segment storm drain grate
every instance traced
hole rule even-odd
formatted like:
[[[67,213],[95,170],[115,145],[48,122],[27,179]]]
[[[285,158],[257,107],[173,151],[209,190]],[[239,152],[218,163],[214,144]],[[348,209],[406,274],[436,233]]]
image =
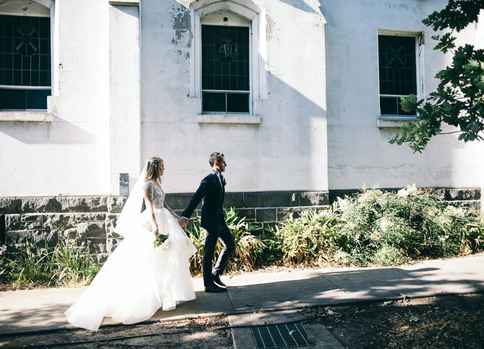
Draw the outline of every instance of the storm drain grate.
[[[291,348],[299,348],[306,347],[310,345],[306,332],[301,324],[297,323],[290,323],[286,324],[281,324],[257,326],[251,328],[253,336],[255,337],[257,344],[257,349],[268,349]]]

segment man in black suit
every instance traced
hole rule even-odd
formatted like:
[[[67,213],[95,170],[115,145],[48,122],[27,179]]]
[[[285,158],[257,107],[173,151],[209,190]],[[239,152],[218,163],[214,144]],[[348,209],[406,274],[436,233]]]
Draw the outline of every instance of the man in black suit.
[[[223,206],[226,182],[222,174],[225,170],[226,164],[223,153],[214,152],[210,156],[209,163],[212,168],[213,172],[205,177],[201,182],[199,187],[193,196],[187,208],[183,211],[180,223],[184,228],[193,212],[203,198],[201,214],[201,225],[207,232],[204,248],[203,265],[203,274],[204,284],[206,292],[222,292],[226,291],[225,285],[220,278],[226,267],[229,257],[233,254],[235,247],[234,239],[225,222]],[[212,269],[213,260],[216,242],[220,239],[223,247],[215,267]]]

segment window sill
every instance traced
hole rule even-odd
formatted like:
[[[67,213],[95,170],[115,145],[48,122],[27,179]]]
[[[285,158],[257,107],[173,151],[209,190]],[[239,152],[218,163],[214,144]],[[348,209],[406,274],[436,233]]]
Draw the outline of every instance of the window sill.
[[[54,119],[53,115],[46,111],[0,111],[0,122],[23,122],[46,123],[51,123]]]
[[[380,115],[377,119],[377,127],[380,128],[399,128],[406,124],[410,123],[416,120],[416,116],[408,115],[410,116],[388,115]]]
[[[198,116],[198,124],[222,124],[245,125],[258,125],[262,124],[262,118],[258,116],[253,116],[246,114],[239,115],[223,114],[203,114]]]
[[[120,6],[139,6],[139,0],[109,0],[109,2],[111,5]]]

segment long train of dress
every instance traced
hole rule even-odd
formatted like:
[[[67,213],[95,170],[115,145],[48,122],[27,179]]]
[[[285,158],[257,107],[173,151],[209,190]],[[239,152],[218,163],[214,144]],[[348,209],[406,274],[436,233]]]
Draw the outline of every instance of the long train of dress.
[[[154,248],[154,233],[144,228],[149,220],[147,209],[140,216],[140,229],[127,236],[117,247],[104,264],[88,288],[84,291],[79,300],[68,309],[65,313],[69,322],[74,326],[92,330],[97,330],[105,317],[111,317],[114,321],[126,324],[141,322],[151,318],[160,307],[165,311],[174,309],[177,303],[195,299],[195,294],[189,268],[189,259],[195,252],[194,246],[179,225],[175,217],[165,208],[155,209],[157,222],[161,223],[161,231],[168,234],[167,246],[162,248]]]

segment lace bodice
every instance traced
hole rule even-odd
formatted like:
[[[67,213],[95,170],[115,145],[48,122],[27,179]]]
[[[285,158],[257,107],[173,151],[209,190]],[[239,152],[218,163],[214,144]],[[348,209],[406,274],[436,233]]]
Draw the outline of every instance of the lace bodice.
[[[155,184],[151,181],[146,181],[143,188],[146,192],[147,189],[148,191],[149,196],[153,203],[155,209],[156,208],[163,208],[164,204],[165,194],[161,188],[161,187]]]

